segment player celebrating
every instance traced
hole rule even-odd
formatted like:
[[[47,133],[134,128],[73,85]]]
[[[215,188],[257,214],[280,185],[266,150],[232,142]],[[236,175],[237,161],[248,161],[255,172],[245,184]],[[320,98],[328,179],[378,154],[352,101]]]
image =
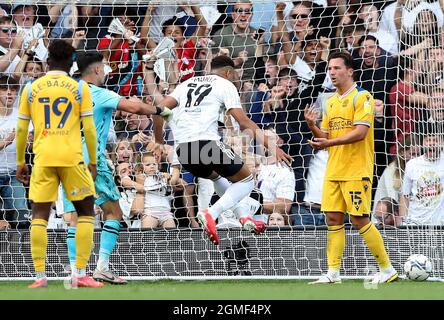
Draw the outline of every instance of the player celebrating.
[[[122,216],[122,211],[118,202],[120,194],[115,184],[113,175],[107,164],[106,155],[106,148],[107,138],[112,118],[113,111],[117,109],[132,113],[143,115],[157,114],[166,117],[171,114],[171,110],[158,108],[144,103],[139,99],[135,98],[127,99],[112,91],[99,87],[104,84],[106,77],[102,54],[97,52],[78,54],[77,63],[81,75],[81,79],[89,84],[92,96],[94,121],[97,131],[97,176],[95,182],[95,186],[98,196],[95,202],[103,211],[105,222],[102,229],[97,267],[93,275],[93,279],[114,284],[127,284],[126,280],[115,275],[109,269],[109,258],[117,242]],[[71,219],[67,237],[68,247],[68,253],[69,257],[75,257],[76,245],[72,239],[76,226],[76,216],[71,214]],[[64,200],[64,212],[73,212],[75,208]]]
[[[377,283],[391,282],[397,279],[398,275],[396,271],[392,266],[384,247],[383,239],[374,224],[369,219],[371,211],[371,194],[374,160],[374,136],[373,132],[374,110],[374,100],[371,94],[356,85],[353,79],[353,61],[351,56],[344,52],[335,52],[329,56],[328,71],[333,84],[337,89],[336,94],[328,99],[323,109],[321,128],[315,126],[319,115],[312,107],[305,109],[305,118],[315,138],[308,142],[316,149],[328,148],[329,155],[324,183],[321,210],[326,213],[328,229],[327,252],[328,272],[313,283],[318,284],[341,282],[339,273],[343,251],[345,247],[344,213],[348,213],[351,217],[352,224],[359,232],[377,261],[381,271],[375,275],[372,282]]]
[[[211,75],[194,77],[184,82],[177,87],[170,96],[165,97],[161,102],[162,106],[171,109],[177,107],[173,112],[173,117],[170,123],[177,148],[176,150],[179,161],[184,168],[195,176],[213,180],[216,193],[221,197],[214,205],[197,215],[210,240],[217,245],[219,241],[217,234],[215,221],[221,213],[233,207],[242,199],[249,195],[254,186],[253,178],[248,168],[230,147],[221,142],[218,132],[218,120],[221,112],[225,109],[239,124],[241,129],[248,129],[253,136],[261,141],[276,157],[278,161],[290,164],[292,158],[277,147],[272,150],[268,143],[268,139],[253,121],[249,119],[243,111],[237,90],[232,82],[235,80],[236,74],[233,61],[227,56],[218,56],[211,61]],[[252,232],[259,233],[265,230],[265,224],[250,217],[245,217],[240,219],[243,228]],[[160,124],[156,121],[155,134],[157,142],[162,140],[162,132]]]
[[[32,219],[30,235],[31,241],[31,252],[37,279],[29,288],[48,287],[45,269],[47,239],[47,227],[51,204],[57,200],[60,180],[67,192],[68,198],[72,201],[79,215],[79,226],[75,235],[77,249],[76,258],[76,270],[72,278],[72,285],[82,287],[102,287],[103,283],[94,280],[86,275],[86,267],[93,245],[94,212],[93,208],[95,191],[93,179],[91,174],[96,175],[96,131],[93,123],[91,94],[88,86],[83,80],[78,83],[67,75],[72,65],[75,49],[63,40],[55,40],[49,47],[48,67],[50,71],[44,76],[27,85],[21,95],[17,128],[17,179],[25,184],[29,184],[29,174],[25,159],[25,149],[27,138],[29,121],[32,120],[34,128],[33,150],[35,154],[34,164],[30,181],[30,192],[29,196],[32,201]],[[81,120],[89,155],[89,163],[88,168],[83,161],[80,127]]]

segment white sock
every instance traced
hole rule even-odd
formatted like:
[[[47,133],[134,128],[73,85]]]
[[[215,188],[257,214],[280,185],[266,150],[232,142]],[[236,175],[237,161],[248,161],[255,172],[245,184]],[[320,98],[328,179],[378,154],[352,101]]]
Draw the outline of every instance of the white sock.
[[[250,194],[254,187],[254,182],[253,178],[250,174],[249,176],[242,180],[238,182],[231,184],[229,188],[225,192],[221,198],[211,207],[208,210],[209,212],[215,220],[218,218],[221,213],[233,207],[241,200],[245,197]]]
[[[82,277],[86,276],[86,269],[77,269],[76,267],[75,275],[78,277]]]
[[[221,176],[219,176],[213,180],[214,187],[216,194],[220,197],[222,197],[226,191],[231,185],[231,183],[225,178]]]
[[[75,263],[76,262],[71,262],[73,263],[70,263],[71,274],[74,275],[75,275],[76,270]]]
[[[335,278],[340,276],[340,272],[337,270],[333,269],[329,269],[327,273],[329,275],[333,277],[335,277]]]
[[[97,270],[103,272],[108,271],[109,269],[109,259],[106,259],[100,256],[99,255],[99,259],[97,265]]]
[[[213,182],[210,179],[198,178],[198,195],[197,199],[198,207],[199,212],[202,212],[210,206],[211,200],[212,197],[215,191]]]
[[[43,278],[46,278],[47,277],[45,272],[36,272],[36,279],[39,280]]]

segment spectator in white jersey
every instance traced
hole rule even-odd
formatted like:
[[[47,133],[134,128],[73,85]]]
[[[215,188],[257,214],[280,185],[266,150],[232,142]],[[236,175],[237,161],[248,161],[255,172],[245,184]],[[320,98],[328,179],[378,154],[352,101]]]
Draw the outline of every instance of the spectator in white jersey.
[[[400,216],[405,218],[405,224],[428,225],[444,225],[444,167],[442,127],[429,124],[423,142],[423,155],[407,162],[404,176],[400,206]]]
[[[404,176],[406,164],[407,162],[421,154],[421,143],[419,136],[412,134],[404,136],[403,140],[399,142],[395,145],[397,150],[397,155],[384,171],[378,183],[374,198],[374,207],[373,212],[376,216],[376,211],[379,201],[385,198],[393,199],[396,203],[400,203],[401,189],[402,183]],[[377,209],[381,210],[381,206]]]
[[[143,153],[141,157],[141,161],[143,168],[143,173],[145,177],[144,182],[144,188],[145,192],[144,197],[145,201],[144,210],[141,220],[141,226],[144,228],[153,228],[157,227],[170,228],[176,227],[174,216],[171,210],[171,202],[173,199],[173,189],[170,184],[171,176],[166,173],[159,172],[159,165],[152,153]],[[177,171],[177,176],[179,175]]]
[[[211,61],[211,74],[207,76],[194,77],[182,83],[168,96],[160,102],[160,106],[166,108],[174,108],[172,118],[169,122],[174,136],[179,161],[184,168],[196,176],[213,180],[216,192],[221,198],[212,206],[203,212],[199,212],[197,216],[213,244],[219,244],[215,221],[221,213],[233,207],[242,199],[249,195],[254,186],[253,178],[248,168],[239,157],[230,148],[222,142],[218,130],[218,121],[221,112],[226,110],[237,122],[241,129],[248,129],[250,134],[265,145],[278,162],[285,162],[290,165],[292,158],[279,148],[272,149],[267,136],[246,115],[242,108],[238,92],[233,82],[237,80],[234,62],[228,56],[218,56]],[[243,228],[252,232],[259,233],[265,231],[265,224],[250,217],[240,218]],[[156,141],[162,142],[162,123],[157,123],[155,130]]]
[[[0,79],[0,212],[4,210],[5,219],[11,227],[28,228],[29,224],[28,220],[30,211],[27,206],[26,193],[23,184],[16,179],[16,167],[15,163],[16,153],[16,128],[18,117],[17,97],[19,88],[17,82],[11,78],[3,75]]]
[[[267,153],[258,169],[257,186],[262,193],[264,198],[263,209],[264,213],[269,214],[277,212],[285,216],[287,221],[295,195],[295,177],[291,167],[284,166],[276,162],[275,158]],[[272,128],[269,128],[263,131],[268,138],[269,143],[273,143],[277,146],[281,146],[283,142]]]

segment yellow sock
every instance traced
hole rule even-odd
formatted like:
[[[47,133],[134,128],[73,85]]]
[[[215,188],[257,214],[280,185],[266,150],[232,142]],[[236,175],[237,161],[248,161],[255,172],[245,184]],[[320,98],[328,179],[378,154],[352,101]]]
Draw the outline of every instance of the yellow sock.
[[[383,240],[381,234],[372,222],[371,222],[359,230],[360,234],[365,241],[369,249],[375,258],[379,266],[383,269],[389,268],[391,265],[388,255],[385,249]]]
[[[47,226],[48,222],[43,219],[33,219],[31,225],[30,237],[31,243],[31,253],[34,265],[35,272],[45,272],[45,265],[47,244],[48,240],[47,235]]]
[[[332,226],[328,226],[327,245],[327,256],[328,266],[329,270],[333,269],[338,271],[340,270],[342,257],[345,246],[345,231],[343,223],[342,225]]]
[[[88,261],[90,257],[93,246],[94,219],[94,217],[90,216],[80,216],[78,219],[77,228],[75,237],[76,243],[76,269],[85,269]]]

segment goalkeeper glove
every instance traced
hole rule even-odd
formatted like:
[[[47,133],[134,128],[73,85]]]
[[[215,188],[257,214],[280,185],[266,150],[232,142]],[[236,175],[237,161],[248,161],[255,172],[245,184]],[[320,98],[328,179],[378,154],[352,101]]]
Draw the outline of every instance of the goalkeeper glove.
[[[169,121],[173,117],[173,113],[169,108],[165,107],[156,107],[156,115],[160,115],[164,120]]]

